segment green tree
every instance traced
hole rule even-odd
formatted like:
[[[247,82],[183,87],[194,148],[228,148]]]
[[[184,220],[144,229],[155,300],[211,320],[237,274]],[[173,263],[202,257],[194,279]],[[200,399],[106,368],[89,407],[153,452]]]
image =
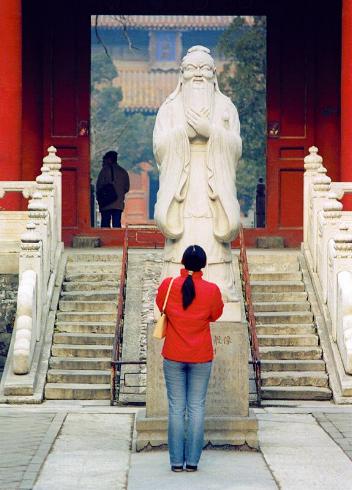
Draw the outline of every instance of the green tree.
[[[122,99],[122,93],[120,88],[113,85],[113,80],[117,75],[117,71],[111,59],[102,51],[93,52],[91,68],[91,176],[94,182],[101,167],[102,156],[108,151],[119,149],[119,162],[128,170],[139,171],[138,164],[142,162],[153,161],[152,144],[152,134],[155,120],[155,116],[147,116],[138,113],[132,114],[127,114],[119,107]]]
[[[250,24],[242,17],[236,17],[220,38],[218,49],[227,61],[222,72],[219,77],[219,82],[221,90],[230,97],[238,109],[241,125],[241,134],[243,142],[243,154],[237,172],[237,188],[242,210],[246,213],[251,206],[255,197],[256,185],[259,177],[265,177],[266,161],[266,18],[255,16]]]

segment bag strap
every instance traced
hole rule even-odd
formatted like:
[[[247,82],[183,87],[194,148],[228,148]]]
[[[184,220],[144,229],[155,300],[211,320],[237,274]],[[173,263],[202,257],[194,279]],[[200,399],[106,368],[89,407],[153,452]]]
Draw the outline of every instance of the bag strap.
[[[172,278],[169,284],[167,292],[162,309],[161,313],[164,313],[168,299],[172,284],[175,278]]]
[[[110,166],[111,173],[112,183],[114,183],[114,175],[113,168],[114,167]]]

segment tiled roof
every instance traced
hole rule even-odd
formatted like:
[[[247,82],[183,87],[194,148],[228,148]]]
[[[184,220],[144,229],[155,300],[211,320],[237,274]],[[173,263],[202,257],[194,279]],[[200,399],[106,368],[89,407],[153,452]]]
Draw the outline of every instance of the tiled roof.
[[[171,94],[177,85],[178,79],[178,71],[172,71],[164,72],[160,71],[150,72],[143,70],[119,70],[119,75],[116,79],[116,85],[121,87],[123,96],[121,103],[121,107],[129,111],[133,111],[156,112],[167,96]]]
[[[233,20],[234,16],[199,16],[191,15],[187,16],[177,15],[156,16],[141,15],[133,16],[134,15],[126,16],[99,15],[98,20],[98,25],[107,28],[121,28],[125,25],[132,28],[156,30],[169,29],[179,29],[186,30],[190,29],[195,30],[221,30],[227,28]],[[91,23],[93,27],[95,24],[95,16],[91,16]]]

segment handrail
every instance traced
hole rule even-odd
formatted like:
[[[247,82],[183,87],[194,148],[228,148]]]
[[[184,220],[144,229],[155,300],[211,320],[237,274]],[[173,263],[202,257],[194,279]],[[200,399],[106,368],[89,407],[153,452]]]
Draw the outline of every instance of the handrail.
[[[252,360],[255,376],[258,406],[261,406],[261,365],[258,339],[256,331],[256,324],[253,306],[251,296],[251,290],[249,270],[246,250],[242,225],[241,224],[239,233],[240,247],[240,266],[241,272],[242,288],[245,300],[245,308],[249,329],[251,353],[252,355]]]
[[[115,382],[116,378],[116,367],[117,363],[120,359],[123,328],[124,307],[126,292],[126,285],[128,262],[128,225],[126,224],[124,235],[122,263],[120,277],[119,294],[118,299],[117,320],[113,345],[111,364],[110,400],[110,405],[114,404],[116,392],[116,386]]]

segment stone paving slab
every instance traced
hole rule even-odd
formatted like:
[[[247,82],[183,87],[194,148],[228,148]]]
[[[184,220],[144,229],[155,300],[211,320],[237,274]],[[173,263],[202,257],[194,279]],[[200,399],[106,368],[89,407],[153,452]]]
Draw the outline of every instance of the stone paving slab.
[[[352,461],[352,413],[325,413],[312,413],[319,424],[325,431],[340,447]]]
[[[280,487],[285,490],[307,489],[311,490],[316,489],[322,490],[343,489],[348,488],[346,482],[352,482],[352,465],[350,459],[319,425],[311,414],[289,414],[257,413],[259,421],[259,436],[262,453]]]
[[[134,453],[131,456],[131,463],[128,481],[128,490],[155,490],[159,489],[170,490],[274,490],[278,488],[261,454],[254,452],[249,452],[214,450],[205,450],[202,454],[198,472],[192,473],[173,473],[170,469],[168,451],[158,451]]]
[[[121,490],[126,489],[128,468],[130,455],[131,435],[134,417],[130,415],[114,414],[81,414],[72,413],[67,415],[64,425],[60,434],[57,438],[52,450],[47,459],[34,489],[39,490]]]
[[[18,489],[25,490],[31,490],[49,451],[60,429],[66,414],[66,413],[57,414],[27,413],[23,411],[15,413],[13,411],[5,410],[0,412],[0,490]]]

